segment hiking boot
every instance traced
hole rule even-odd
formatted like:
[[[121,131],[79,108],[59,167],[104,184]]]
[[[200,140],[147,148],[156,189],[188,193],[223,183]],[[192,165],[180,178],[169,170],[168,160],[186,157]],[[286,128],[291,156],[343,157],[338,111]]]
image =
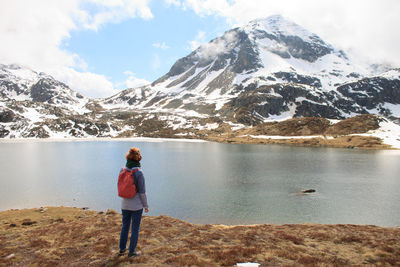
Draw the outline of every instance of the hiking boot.
[[[125,248],[124,250],[120,250],[118,256],[123,256],[125,254],[126,250]]]
[[[135,251],[137,252],[130,253],[128,254],[128,258],[132,258],[140,256],[142,254],[141,251]]]

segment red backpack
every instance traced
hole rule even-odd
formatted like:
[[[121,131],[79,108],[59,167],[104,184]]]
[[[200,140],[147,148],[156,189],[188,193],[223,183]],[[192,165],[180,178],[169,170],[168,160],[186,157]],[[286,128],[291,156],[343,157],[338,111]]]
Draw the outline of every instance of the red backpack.
[[[119,174],[118,183],[118,195],[123,198],[132,198],[135,196],[136,192],[136,187],[134,181],[134,173],[139,169],[128,170],[124,167],[122,172]]]

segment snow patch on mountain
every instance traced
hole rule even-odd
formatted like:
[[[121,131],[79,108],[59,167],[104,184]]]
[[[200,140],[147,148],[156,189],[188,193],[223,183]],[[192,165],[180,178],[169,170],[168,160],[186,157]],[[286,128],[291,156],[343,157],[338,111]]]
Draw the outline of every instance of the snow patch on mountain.
[[[393,69],[391,70],[390,70],[379,75],[376,76],[379,77],[384,77],[384,78],[393,80],[394,79],[400,79],[400,69]]]
[[[286,19],[280,15],[273,15],[268,17],[255,19],[249,22],[249,24],[244,27],[245,30],[252,31],[255,29],[277,35],[293,36],[297,36],[308,42],[313,42],[318,41],[316,42],[324,43],[316,34],[312,33],[299,25],[291,21]]]
[[[10,99],[18,101],[29,101],[55,104],[77,113],[82,114],[88,111],[84,106],[88,103],[89,99],[78,93],[72,90],[65,84],[56,80],[51,76],[41,72],[41,73],[34,71],[27,67],[20,66],[15,64],[7,65],[0,64],[0,93],[2,96],[1,100],[5,100]]]
[[[263,122],[280,121],[295,117],[322,117],[332,119],[342,119],[371,112],[400,124],[400,70],[376,65],[370,68],[357,64],[342,51],[336,49],[316,35],[281,16],[273,16],[263,19],[255,20],[244,26],[233,29],[201,46],[187,56],[177,60],[168,73],[150,84],[136,88],[129,88],[105,99],[89,99],[72,90],[66,85],[45,74],[17,65],[0,65],[0,137],[59,137],[74,136],[78,138],[91,136],[104,137],[138,136],[146,134],[153,136],[193,136],[214,130],[218,133],[257,125]]]
[[[370,131],[364,134],[358,134],[356,135],[377,137],[382,139],[384,144],[386,144],[392,146],[392,148],[400,149],[400,126],[392,122],[385,119],[379,123],[380,127],[376,130]]]

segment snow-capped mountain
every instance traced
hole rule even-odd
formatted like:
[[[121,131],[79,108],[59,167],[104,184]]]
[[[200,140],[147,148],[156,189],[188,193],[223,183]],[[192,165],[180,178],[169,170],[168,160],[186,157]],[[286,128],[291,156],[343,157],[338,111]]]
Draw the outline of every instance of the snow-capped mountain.
[[[31,101],[51,104],[66,105],[71,107],[84,106],[88,101],[88,99],[80,94],[72,90],[65,84],[42,72],[38,73],[29,68],[17,65],[4,65],[0,64],[0,88],[2,89],[0,92],[2,98],[7,98],[22,101]]]
[[[201,46],[187,56],[178,60],[172,67],[169,72],[148,86],[128,90],[107,99],[102,103],[106,108],[123,107],[132,107],[150,110],[202,116],[217,116],[232,122],[248,124],[256,124],[262,121],[304,116],[315,116],[339,119],[365,113],[374,113],[399,121],[400,113],[397,107],[400,101],[392,92],[399,90],[400,74],[399,70],[394,70],[381,74],[371,73],[369,69],[358,65],[351,61],[345,53],[328,44],[315,34],[279,15],[252,21],[247,25],[227,31],[224,35]],[[368,97],[369,101],[362,101]]]
[[[0,65],[0,137],[23,137],[48,136],[45,130],[38,125],[48,127],[49,122],[54,121],[66,116],[70,116],[82,114],[89,112],[90,110],[84,106],[88,105],[89,99],[72,90],[65,84],[44,73],[39,73],[29,68],[14,64],[15,65]]]
[[[127,89],[113,96],[103,99],[89,99],[73,91],[66,85],[45,74],[17,65],[0,65],[0,137],[110,137],[150,136],[159,137],[194,137],[199,138],[231,132],[236,129],[294,117],[321,117],[331,119],[343,119],[361,114],[376,114],[400,124],[400,69],[390,69],[377,65],[372,68],[357,65],[342,51],[327,43],[315,34],[280,16],[274,16],[263,19],[257,19],[244,26],[230,30],[177,61],[166,74],[147,86]]]

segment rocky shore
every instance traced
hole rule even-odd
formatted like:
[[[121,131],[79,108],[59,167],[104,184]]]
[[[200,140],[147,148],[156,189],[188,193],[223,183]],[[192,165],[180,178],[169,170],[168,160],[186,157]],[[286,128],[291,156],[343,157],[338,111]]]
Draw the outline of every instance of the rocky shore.
[[[47,207],[35,209],[11,210],[0,212],[0,266],[209,266],[232,266],[241,262],[254,262],[264,266],[358,266],[362,265],[385,266],[400,266],[400,228],[387,228],[369,225],[336,225],[304,224],[235,226],[215,225],[196,225],[166,216],[144,216],[142,224],[138,248],[144,254],[134,259],[118,256],[118,243],[121,224],[121,214],[111,210],[104,212],[91,211],[85,208],[57,207]]]
[[[396,129],[396,132],[391,133],[391,129],[382,129],[381,125],[384,124],[384,119],[378,117],[374,115],[360,115],[351,118],[333,123],[327,119],[314,117],[302,118],[294,118],[278,122],[268,122],[257,125],[250,128],[244,128],[233,131],[223,129],[218,133],[212,132],[205,135],[205,140],[227,143],[250,144],[279,144],[299,146],[324,147],[347,148],[374,149],[396,149],[400,143],[400,131]],[[397,145],[393,145],[388,144],[389,135],[393,135],[392,142]],[[394,129],[399,126],[393,125]]]
[[[350,149],[358,148],[359,149],[370,149],[374,150],[385,149],[393,149],[390,145],[384,144],[381,139],[376,137],[356,136],[343,136],[335,138],[329,139],[325,137],[297,138],[281,138],[277,139],[269,138],[257,138],[249,136],[237,136],[233,137],[230,136],[226,137],[212,137],[207,140],[225,143],[240,144],[269,144],[290,145],[294,146],[315,147],[349,148]]]

